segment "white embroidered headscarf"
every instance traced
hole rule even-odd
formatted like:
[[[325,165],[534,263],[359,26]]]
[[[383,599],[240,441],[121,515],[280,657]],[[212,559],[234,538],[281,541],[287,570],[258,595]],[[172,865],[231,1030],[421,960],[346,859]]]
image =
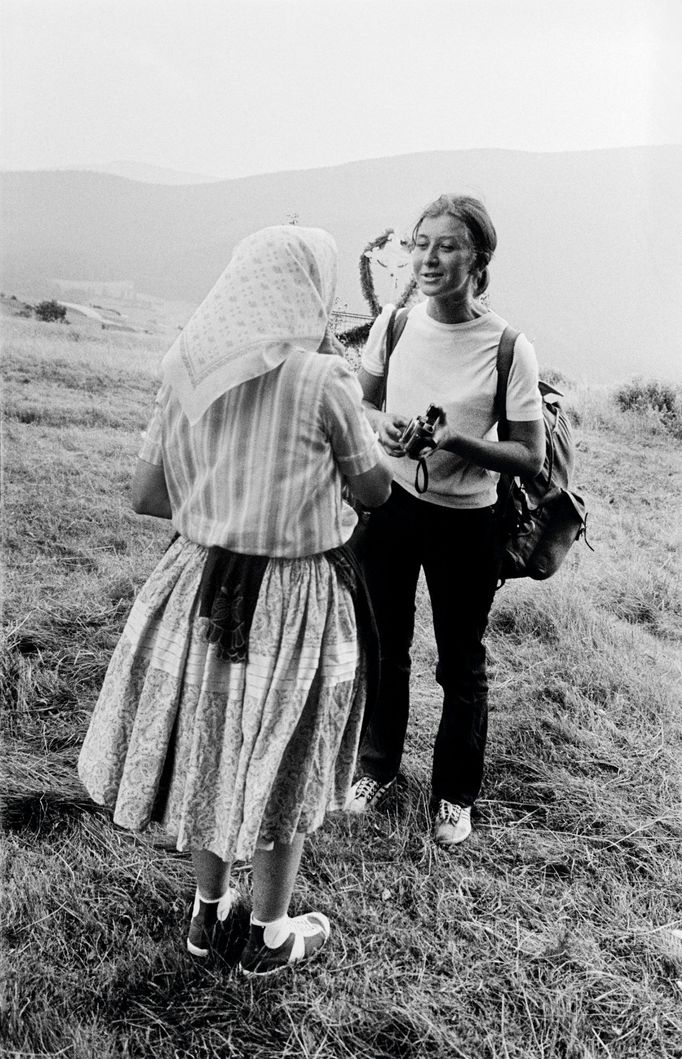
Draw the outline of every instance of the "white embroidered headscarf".
[[[283,225],[266,228],[242,240],[237,246],[227,267],[165,356],[162,365],[164,381],[174,389],[190,422],[195,423],[218,397],[242,383],[265,373],[282,363],[294,348],[317,351],[324,336],[336,286],[337,250],[332,236],[322,229]]]

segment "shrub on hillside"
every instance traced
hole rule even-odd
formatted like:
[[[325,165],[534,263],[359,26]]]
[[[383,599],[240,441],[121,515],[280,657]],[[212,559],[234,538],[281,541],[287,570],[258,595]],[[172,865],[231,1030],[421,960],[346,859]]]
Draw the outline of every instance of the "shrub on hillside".
[[[637,378],[624,384],[615,392],[614,397],[617,407],[622,411],[656,415],[664,427],[677,436],[682,436],[682,396],[678,387],[656,380],[645,380]]]
[[[371,326],[371,321],[345,331],[336,336],[345,346],[358,347],[362,345],[366,342]]]
[[[560,390],[564,390],[571,387],[573,384],[560,370],[550,367],[540,369],[539,375],[541,379],[550,385],[555,387]]]
[[[45,322],[64,322],[66,317],[66,308],[55,300],[43,301],[36,305],[34,311],[37,318]]]

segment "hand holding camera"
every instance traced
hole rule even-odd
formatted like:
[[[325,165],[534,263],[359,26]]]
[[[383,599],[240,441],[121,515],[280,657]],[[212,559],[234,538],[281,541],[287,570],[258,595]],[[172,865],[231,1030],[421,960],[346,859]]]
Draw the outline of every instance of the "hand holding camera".
[[[404,457],[404,452],[400,443],[401,438],[409,422],[408,418],[400,414],[391,412],[378,412],[371,422],[376,431],[379,441],[388,455],[395,458]]]
[[[426,449],[432,449],[437,446],[433,438],[435,428],[444,415],[443,409],[436,405],[430,404],[427,409],[425,416],[415,416],[409,423],[400,438],[400,444],[408,457],[418,461]]]

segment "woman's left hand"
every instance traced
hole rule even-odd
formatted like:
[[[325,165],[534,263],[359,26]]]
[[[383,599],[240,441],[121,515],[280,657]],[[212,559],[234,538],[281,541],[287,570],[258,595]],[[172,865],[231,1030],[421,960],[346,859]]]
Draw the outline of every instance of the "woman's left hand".
[[[437,449],[446,451],[471,463],[493,471],[514,476],[534,477],[542,467],[545,454],[544,424],[542,419],[535,421],[510,421],[509,426],[509,438],[503,441],[474,438],[461,433],[448,424],[444,412],[435,428],[432,436],[434,448],[425,448],[419,455],[426,456]]]
[[[441,416],[435,426],[432,437],[433,443],[433,449],[441,448],[445,446],[452,436],[452,430],[447,421],[446,413],[442,412]]]
[[[440,418],[435,426],[429,442],[420,452],[418,458],[426,458],[437,449],[445,447],[452,439],[454,435],[452,430],[448,423],[445,412],[442,412]]]

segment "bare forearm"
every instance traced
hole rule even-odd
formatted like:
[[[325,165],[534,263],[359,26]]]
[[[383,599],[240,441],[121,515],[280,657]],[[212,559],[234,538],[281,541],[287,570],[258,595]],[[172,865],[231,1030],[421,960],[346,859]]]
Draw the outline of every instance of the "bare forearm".
[[[163,466],[149,463],[138,458],[132,488],[132,508],[138,514],[152,516],[165,519],[171,519],[172,511]]]
[[[347,480],[351,495],[365,507],[372,508],[382,505],[389,498],[393,474],[385,454],[380,450],[379,459],[376,465],[368,471],[355,476],[349,476]]]
[[[136,514],[147,515],[163,519],[172,519],[172,512],[170,502],[167,498],[161,497],[154,498],[148,497],[141,499],[134,497],[132,505]]]
[[[539,471],[542,464],[542,459],[537,451],[532,451],[522,442],[512,440],[500,441],[489,441],[451,432],[448,438],[441,442],[438,447],[454,454],[470,462],[495,472],[523,477],[534,477]]]
[[[362,402],[366,417],[372,429],[376,431],[383,415],[383,413],[372,403],[366,400]]]

